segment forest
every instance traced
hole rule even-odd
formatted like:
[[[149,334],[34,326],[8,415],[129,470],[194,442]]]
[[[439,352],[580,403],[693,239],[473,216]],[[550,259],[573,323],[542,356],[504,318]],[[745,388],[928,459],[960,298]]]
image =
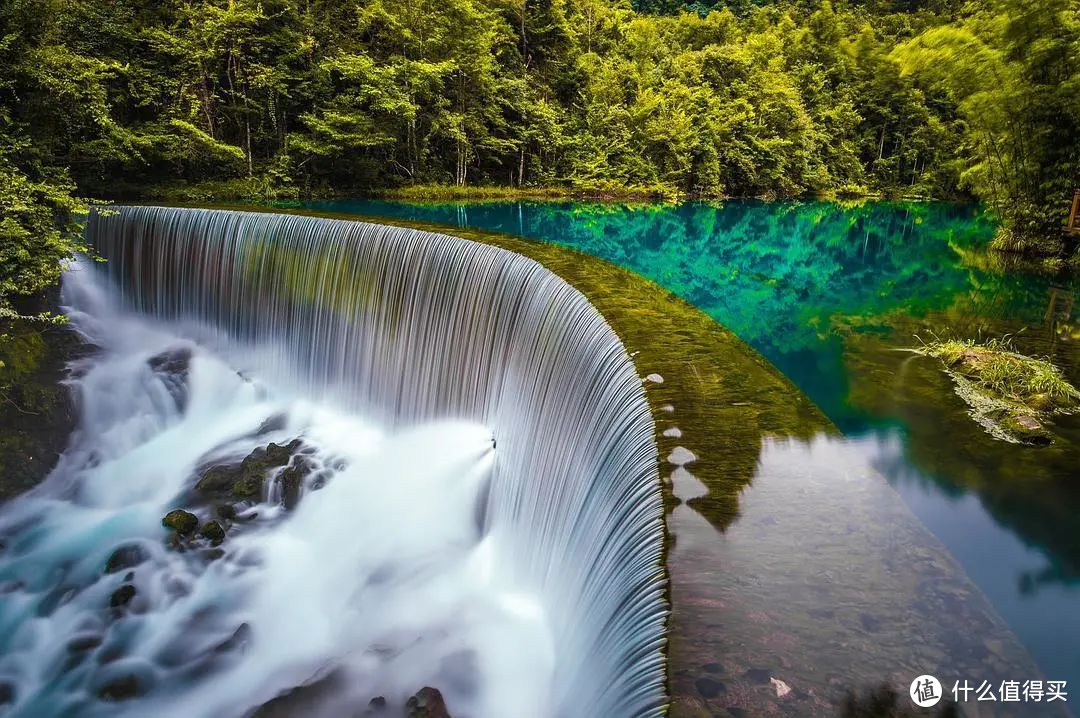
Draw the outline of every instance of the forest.
[[[55,280],[58,260],[76,246],[80,211],[96,199],[161,198],[177,200],[266,199],[370,193],[430,187],[502,187],[611,196],[692,197],[890,196],[980,200],[999,218],[998,248],[1044,254],[1064,252],[1061,228],[1080,174],[1080,0],[777,0],[635,0],[384,0],[7,0],[0,11],[0,297],[31,293]]]

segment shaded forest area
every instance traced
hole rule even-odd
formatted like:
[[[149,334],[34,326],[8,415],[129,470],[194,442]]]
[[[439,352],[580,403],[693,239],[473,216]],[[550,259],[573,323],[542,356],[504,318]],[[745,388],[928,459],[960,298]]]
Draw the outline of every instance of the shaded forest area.
[[[639,193],[666,197],[872,194],[981,199],[1003,218],[999,247],[1050,253],[1062,251],[1061,228],[1080,171],[1080,0],[868,0],[862,1],[640,0],[502,0],[7,0],[0,10],[0,296],[24,292],[52,279],[56,256],[70,250],[75,226],[67,221],[84,203],[73,197],[264,198],[368,192],[419,185],[549,187],[599,194]]]

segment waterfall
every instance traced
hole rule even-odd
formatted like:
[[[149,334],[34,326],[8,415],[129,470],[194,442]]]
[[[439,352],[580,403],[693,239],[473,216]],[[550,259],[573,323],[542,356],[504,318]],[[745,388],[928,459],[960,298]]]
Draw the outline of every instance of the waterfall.
[[[663,527],[654,430],[640,379],[616,334],[582,295],[538,263],[503,249],[433,233],[358,222],[280,214],[153,207],[119,207],[93,214],[87,226],[88,240],[106,262],[85,272],[104,275],[118,297],[115,312],[131,314],[216,353],[214,361],[244,368],[226,372],[191,402],[186,414],[157,423],[190,422],[194,432],[209,432],[215,412],[191,420],[198,401],[215,405],[246,389],[245,372],[321,411],[359,418],[392,438],[382,460],[370,459],[392,491],[401,460],[416,474],[430,473],[434,508],[424,521],[438,522],[441,507],[454,516],[462,492],[474,498],[478,537],[463,563],[473,575],[494,577],[508,617],[539,616],[530,645],[551,657],[543,711],[551,715],[620,717],[661,714],[665,703],[663,654],[666,605],[662,558]],[[360,519],[329,506],[305,514],[306,494],[295,516],[284,523],[307,537],[323,531],[348,545],[351,520],[364,532]],[[394,529],[393,512],[409,515],[408,499],[371,512],[370,522],[387,522],[371,542]],[[346,558],[364,547],[326,545],[324,561],[352,570]],[[25,526],[29,518],[55,509],[22,507],[0,528]],[[343,473],[328,483],[340,505],[351,500]],[[357,424],[337,446],[346,454],[368,431]],[[501,715],[529,715],[536,709],[503,704]],[[268,566],[272,567],[278,539],[264,538]],[[207,377],[209,357],[192,369],[192,375]],[[540,676],[506,676],[524,686]],[[107,318],[97,317],[101,332],[113,331]],[[475,457],[486,452],[490,463],[481,469]],[[266,630],[255,623],[256,649]],[[255,391],[245,408],[263,400]],[[358,505],[376,505],[357,493]],[[297,652],[308,637],[296,634]],[[223,682],[214,695],[231,692]]]

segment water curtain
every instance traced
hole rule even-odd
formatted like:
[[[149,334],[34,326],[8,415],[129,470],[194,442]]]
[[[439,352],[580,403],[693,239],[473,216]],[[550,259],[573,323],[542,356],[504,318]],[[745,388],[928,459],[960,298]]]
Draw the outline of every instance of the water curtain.
[[[664,533],[653,424],[640,379],[617,335],[584,296],[537,262],[505,250],[451,236],[369,223],[284,214],[159,207],[119,207],[90,217],[87,239],[106,260],[106,271],[137,310],[161,319],[198,322],[254,347],[272,347],[291,383],[396,429],[438,419],[464,419],[490,426],[496,445],[494,469],[481,519],[485,533],[499,537],[501,567],[522,590],[539,594],[553,634],[556,662],[553,703],[559,715],[623,716],[660,715],[664,704],[665,580],[661,564]]]

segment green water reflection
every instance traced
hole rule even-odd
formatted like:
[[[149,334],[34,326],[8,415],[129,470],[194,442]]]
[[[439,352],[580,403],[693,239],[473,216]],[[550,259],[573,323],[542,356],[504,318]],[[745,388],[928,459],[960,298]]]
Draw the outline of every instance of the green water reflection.
[[[500,231],[574,247],[634,270],[694,304],[758,350],[813,399],[845,434],[900,439],[902,452],[870,452],[866,457],[886,475],[923,522],[943,540],[1054,679],[1080,680],[1080,507],[1080,417],[1065,417],[1052,424],[1056,444],[1046,449],[1021,448],[992,439],[971,422],[947,379],[932,361],[900,351],[930,333],[968,337],[1014,334],[1020,350],[1053,358],[1074,383],[1080,383],[1080,329],[1073,304],[1076,282],[1001,270],[1000,262],[983,250],[995,228],[975,207],[937,203],[727,202],[723,204],[629,205],[570,202],[542,203],[416,204],[375,201],[337,201],[310,204],[314,208]]]

